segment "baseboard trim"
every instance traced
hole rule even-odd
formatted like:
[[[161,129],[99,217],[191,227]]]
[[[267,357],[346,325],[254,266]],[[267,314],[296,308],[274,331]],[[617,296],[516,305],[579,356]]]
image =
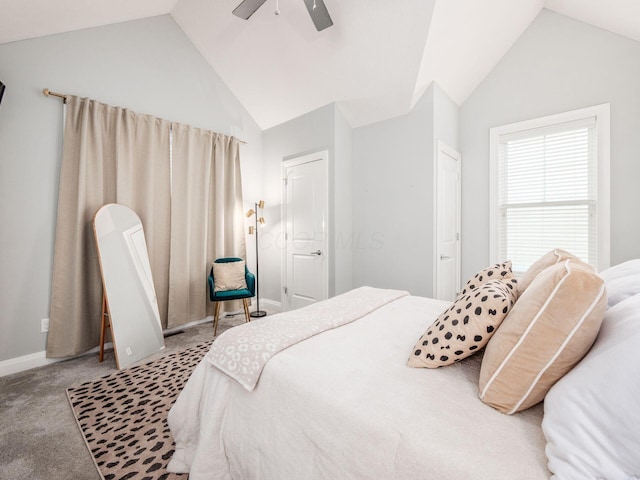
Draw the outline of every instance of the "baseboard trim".
[[[22,356],[0,361],[0,377],[1,377],[40,367],[90,354],[97,354],[99,351],[99,347],[95,347],[85,352],[75,356],[55,358],[46,358],[46,351],[42,351]],[[213,321],[213,317],[210,316],[205,319],[194,321],[175,327],[167,329],[163,331],[164,335],[187,328],[199,325],[204,323]],[[109,350],[113,348],[112,343],[105,343],[105,350]]]
[[[193,321],[174,327],[163,330],[163,335],[166,336],[177,331],[192,327],[208,322],[213,322],[213,316],[209,316],[204,319]]]
[[[34,353],[9,359],[8,360],[0,361],[0,377],[9,375],[23,371],[59,362],[71,357],[63,358],[46,358],[46,350]]]
[[[85,352],[74,356],[51,358],[46,358],[46,351],[42,351],[10,359],[4,361],[0,361],[0,377],[1,377],[40,367],[45,366],[63,361],[81,357],[87,355],[99,353],[99,347],[95,347]],[[104,345],[105,352],[113,349],[113,344],[109,342]]]
[[[278,310],[279,311],[281,311],[281,302],[273,300],[267,299],[261,299],[260,301],[265,304]]]
[[[99,346],[94,348],[76,356],[53,358],[46,358],[46,351],[42,351],[22,356],[0,361],[0,377],[5,376],[67,360],[90,354],[97,354],[99,351]],[[164,330],[163,334],[169,334],[176,331],[213,321],[213,317],[209,316],[204,319],[194,321],[175,327]],[[270,299],[261,299],[261,302],[279,311],[281,310],[281,303]],[[112,343],[106,343],[105,349],[112,349]],[[227,312],[230,313],[237,313],[242,311],[236,312]]]

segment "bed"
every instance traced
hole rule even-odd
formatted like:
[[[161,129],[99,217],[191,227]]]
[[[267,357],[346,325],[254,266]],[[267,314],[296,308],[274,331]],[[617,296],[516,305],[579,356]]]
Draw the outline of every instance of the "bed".
[[[369,309],[367,313],[320,331],[314,331],[306,338],[269,355],[252,387],[215,363],[209,353],[196,368],[169,414],[169,424],[177,446],[168,471],[189,473],[190,480],[217,479],[410,479],[548,479],[552,475],[545,449],[556,449],[556,464],[562,456],[562,433],[551,446],[542,427],[544,410],[541,403],[513,415],[506,415],[479,400],[478,380],[483,359],[482,352],[442,369],[407,368],[407,360],[418,337],[451,303],[391,291],[366,288],[365,296],[393,294],[391,299]],[[236,327],[220,335],[214,346],[230,332],[240,333],[262,322],[304,322],[309,316],[304,308]],[[616,479],[636,479],[640,468],[632,462]],[[345,294],[347,302],[354,303],[362,288]],[[556,478],[595,478],[568,474]],[[631,451],[640,445],[636,437],[632,438]],[[248,342],[245,349],[261,348]],[[638,427],[638,421],[632,421],[629,430]],[[331,300],[327,304],[322,310],[331,311]]]

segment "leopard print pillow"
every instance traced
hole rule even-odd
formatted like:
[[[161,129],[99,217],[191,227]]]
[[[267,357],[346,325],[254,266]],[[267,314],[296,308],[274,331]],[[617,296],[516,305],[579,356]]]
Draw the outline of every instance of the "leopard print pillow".
[[[469,279],[460,293],[459,296],[467,295],[471,291],[477,288],[486,282],[497,279],[506,279],[513,278],[512,269],[512,262],[509,260],[502,263],[498,263],[488,267],[478,272],[470,279]]]
[[[452,364],[460,361],[472,355],[484,347],[510,310],[517,298],[517,280],[513,278],[498,280],[492,280],[482,284],[472,290],[467,294],[461,294],[451,307],[444,311],[438,318],[425,332],[416,344],[407,364],[411,367],[435,368]]]

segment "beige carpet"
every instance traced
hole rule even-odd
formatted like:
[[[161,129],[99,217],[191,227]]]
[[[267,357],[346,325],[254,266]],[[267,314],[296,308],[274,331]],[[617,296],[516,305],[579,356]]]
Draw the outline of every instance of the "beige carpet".
[[[98,363],[97,354],[86,355],[62,362],[6,376],[0,378],[0,480],[50,480],[55,479],[98,480],[102,477],[98,472],[72,413],[66,391],[68,387],[95,380],[108,375],[117,373],[113,352],[108,352],[103,363]],[[165,339],[166,348],[144,360],[140,364],[213,340],[212,322],[185,329],[183,333]],[[218,334],[230,327],[244,323],[244,315],[239,315],[234,318],[221,318]],[[276,313],[272,308],[269,313]]]
[[[195,367],[210,347],[211,342],[206,342],[197,346],[169,354],[152,362],[120,371],[114,374],[67,389],[67,393],[77,422],[81,430],[87,446],[102,477],[107,480],[117,479],[142,480],[167,480],[186,479],[188,475],[179,475],[166,472],[166,467],[174,451],[174,443],[166,421],[168,412]]]

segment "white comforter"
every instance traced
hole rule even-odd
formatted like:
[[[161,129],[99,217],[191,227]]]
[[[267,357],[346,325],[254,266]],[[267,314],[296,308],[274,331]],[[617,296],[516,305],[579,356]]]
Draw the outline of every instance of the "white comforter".
[[[405,361],[417,339],[448,303],[419,297],[402,297],[347,325],[322,333],[282,351],[268,362],[255,390],[250,392],[203,360],[196,369],[169,414],[169,423],[176,442],[176,451],[168,469],[175,472],[190,472],[190,480],[211,479],[348,479],[535,480],[549,478],[544,451],[545,440],[540,427],[542,415],[541,405],[514,416],[506,416],[483,404],[476,396],[480,357],[475,356],[459,364],[434,370],[408,368]]]

